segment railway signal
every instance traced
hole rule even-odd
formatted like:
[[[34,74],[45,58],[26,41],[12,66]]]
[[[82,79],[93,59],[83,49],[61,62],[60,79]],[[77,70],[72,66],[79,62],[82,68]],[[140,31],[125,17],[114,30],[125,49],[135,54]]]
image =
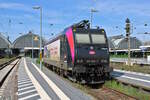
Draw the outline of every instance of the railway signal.
[[[126,29],[125,27],[126,31],[126,36],[128,37],[130,34],[130,21],[127,17],[126,22]]]
[[[128,66],[132,65],[131,64],[130,51],[130,28],[131,30],[130,25],[130,21],[127,17],[126,22],[126,29],[125,27],[126,31],[126,35],[128,43]]]

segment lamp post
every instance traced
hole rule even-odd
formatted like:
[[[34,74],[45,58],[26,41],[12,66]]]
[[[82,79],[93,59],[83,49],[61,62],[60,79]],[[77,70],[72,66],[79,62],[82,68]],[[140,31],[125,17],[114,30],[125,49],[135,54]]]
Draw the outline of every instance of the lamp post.
[[[33,33],[31,33],[32,35],[32,62],[33,60]]]
[[[49,27],[51,28],[54,24],[51,23]],[[51,37],[53,35],[53,33],[50,34]],[[51,31],[52,32],[52,31]],[[49,34],[48,34],[49,35]]]
[[[22,22],[17,23],[24,26],[21,27],[24,27],[24,32],[25,34],[28,29],[29,31],[28,25],[27,27],[26,23]]]
[[[7,35],[9,39],[9,35],[11,31],[11,22],[12,24],[11,19],[9,19],[8,23],[9,27],[9,31]]]
[[[40,69],[42,69],[42,7],[38,6],[32,8],[35,9],[39,9],[40,11]]]
[[[9,26],[9,30],[7,34],[7,40],[9,40],[9,35],[11,31],[11,20],[10,18],[8,22]],[[10,45],[8,45],[8,49],[9,55],[12,54],[11,50],[10,49]]]
[[[91,29],[92,27],[93,15],[94,12],[99,12],[97,11],[99,10],[91,9]]]

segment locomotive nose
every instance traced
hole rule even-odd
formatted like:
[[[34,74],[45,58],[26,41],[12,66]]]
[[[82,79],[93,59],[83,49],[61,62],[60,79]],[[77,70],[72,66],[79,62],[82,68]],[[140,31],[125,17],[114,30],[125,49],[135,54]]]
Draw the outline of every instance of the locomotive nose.
[[[83,46],[83,45],[77,48],[77,58],[76,56],[77,60],[77,64],[78,62],[93,63],[97,63],[101,62],[101,61],[105,63],[105,62],[109,62],[107,61],[109,56],[108,51],[103,49],[103,48],[98,47],[100,46]]]

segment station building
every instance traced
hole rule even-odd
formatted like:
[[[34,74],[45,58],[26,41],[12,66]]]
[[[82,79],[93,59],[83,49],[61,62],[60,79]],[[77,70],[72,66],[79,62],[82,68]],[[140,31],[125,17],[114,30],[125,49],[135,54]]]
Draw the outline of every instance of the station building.
[[[126,37],[122,35],[119,35],[115,36],[109,37],[108,42],[109,40],[109,50],[111,54],[117,53],[118,54],[127,54],[128,50],[128,41]],[[143,44],[142,41],[141,41],[135,37],[130,37],[130,44],[131,54],[134,55],[138,55],[136,56],[141,55],[141,51],[142,52],[140,48],[140,46],[144,45]]]
[[[12,47],[13,45],[13,51],[16,51],[15,53],[21,54],[27,56],[32,56],[32,52],[33,50],[33,55],[34,57],[38,57],[39,56],[40,46],[40,37],[39,36],[35,34],[30,31],[30,32],[19,37],[14,41]],[[45,42],[44,38],[43,40],[42,38],[42,48]],[[19,52],[16,52],[18,51],[19,49]]]

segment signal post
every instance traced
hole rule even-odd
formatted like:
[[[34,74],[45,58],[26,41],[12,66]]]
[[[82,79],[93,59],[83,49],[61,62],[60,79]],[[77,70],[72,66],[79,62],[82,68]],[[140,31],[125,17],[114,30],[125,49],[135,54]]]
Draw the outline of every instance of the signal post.
[[[128,66],[132,65],[131,64],[131,60],[130,51],[130,21],[127,17],[126,22],[126,29],[125,27],[126,31],[126,35],[128,43]]]

